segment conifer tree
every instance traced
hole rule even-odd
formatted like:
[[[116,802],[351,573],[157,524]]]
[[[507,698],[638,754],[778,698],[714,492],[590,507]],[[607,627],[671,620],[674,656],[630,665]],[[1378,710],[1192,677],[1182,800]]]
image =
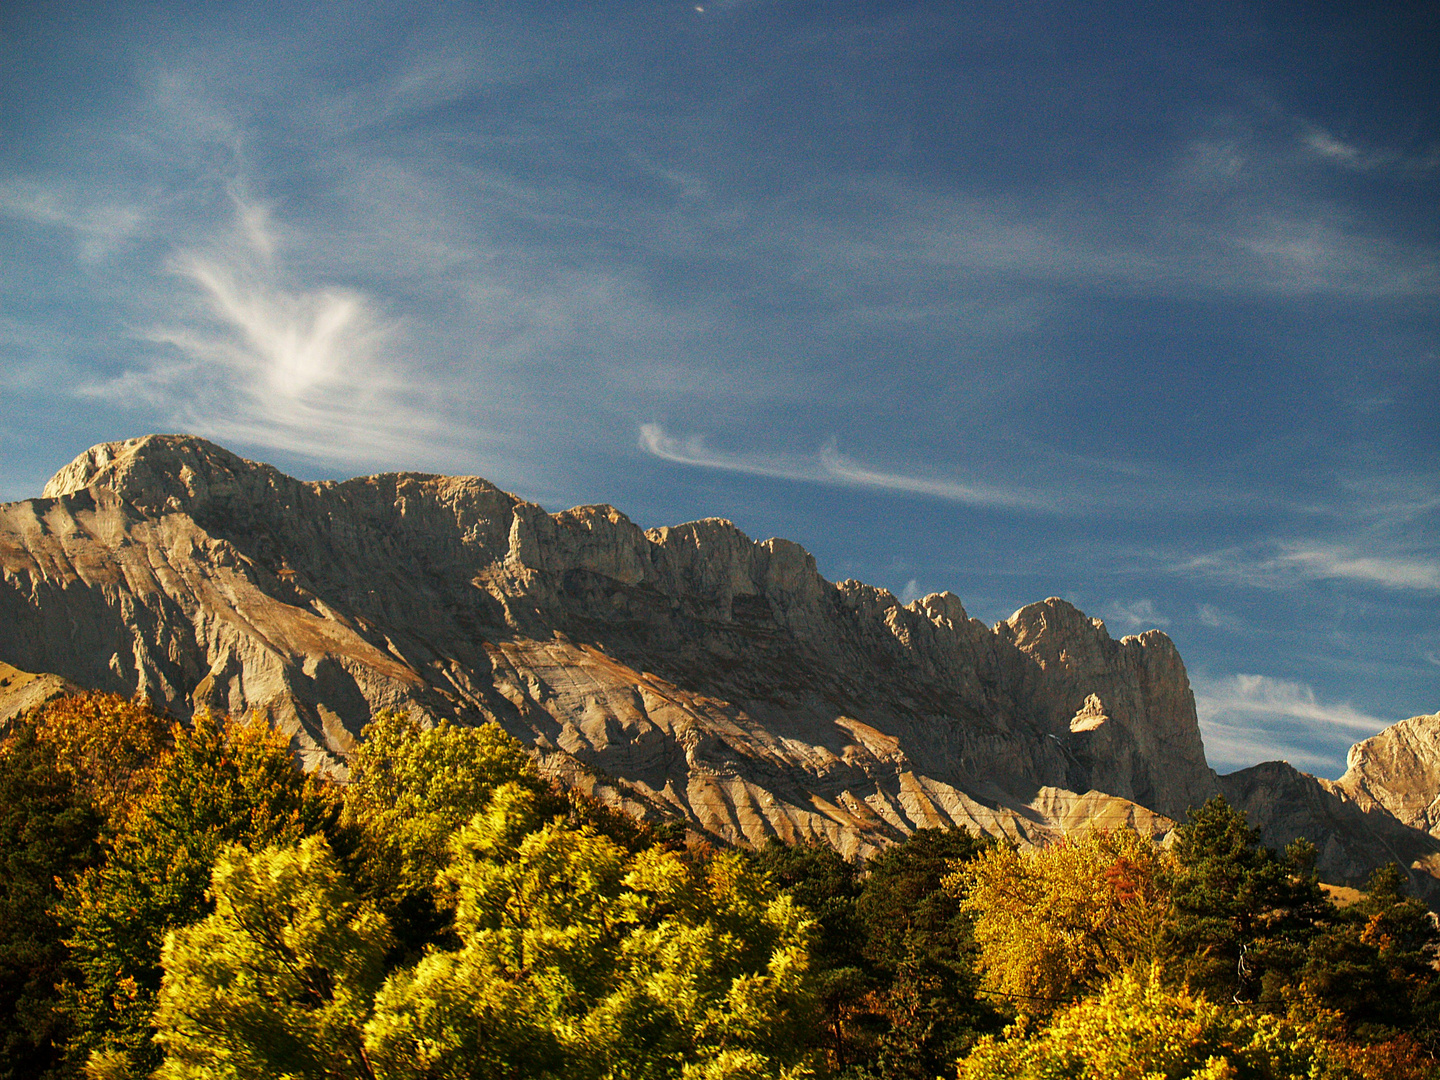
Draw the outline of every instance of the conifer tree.
[[[1168,958],[1170,977],[1219,1001],[1266,1001],[1279,1008],[1282,987],[1296,983],[1309,939],[1330,913],[1313,870],[1314,848],[1303,841],[1290,845],[1283,859],[1261,843],[1260,832],[1248,826],[1244,816],[1218,795],[1190,814],[1188,821],[1176,829],[1165,881],[1171,900],[1163,953]]]

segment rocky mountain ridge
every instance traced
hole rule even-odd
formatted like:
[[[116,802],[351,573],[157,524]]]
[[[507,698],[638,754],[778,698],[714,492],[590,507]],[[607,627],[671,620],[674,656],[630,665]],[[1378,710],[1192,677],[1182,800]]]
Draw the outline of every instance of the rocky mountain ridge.
[[[190,436],[152,436],[95,447],[58,472],[39,498],[0,507],[0,660],[97,688],[144,692],[177,712],[262,710],[296,739],[297,752],[312,767],[339,769],[368,717],[387,707],[468,723],[492,718],[534,748],[543,770],[638,815],[676,817],[726,842],[820,836],[846,852],[865,852],[923,825],[962,824],[1031,844],[1088,820],[1130,824],[1156,834],[1221,788],[1206,762],[1184,664],[1169,637],[1157,630],[1115,641],[1102,624],[1055,598],[1026,606],[992,628],[968,617],[959,597],[940,592],[905,605],[887,591],[852,581],[826,582],[805,550],[786,540],[752,541],[728,521],[713,519],[645,531],[608,505],[550,513],[476,478],[407,473],[305,483]]]

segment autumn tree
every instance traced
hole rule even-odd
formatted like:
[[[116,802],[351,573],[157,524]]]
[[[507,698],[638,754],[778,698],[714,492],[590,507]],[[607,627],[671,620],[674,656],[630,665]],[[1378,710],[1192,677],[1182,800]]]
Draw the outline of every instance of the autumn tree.
[[[159,1061],[151,1019],[161,981],[161,948],[166,931],[198,921],[212,910],[206,893],[217,857],[229,844],[239,843],[254,851],[272,843],[293,843],[331,827],[338,811],[323,783],[296,770],[285,738],[261,722],[230,723],[198,715],[192,727],[174,727],[173,744],[156,766],[147,791],[126,818],[124,830],[107,841],[103,863],[83,873],[66,892],[60,909],[77,975],[65,994],[65,1009],[73,1027],[68,1052],[77,1066],[100,1054],[110,1075],[146,1075]]]
[[[779,897],[739,854],[718,854],[702,868],[656,846],[634,854],[590,828],[543,816],[536,792],[513,782],[497,789],[488,808],[458,832],[445,881],[453,896],[459,949],[433,950],[415,965],[392,976],[378,994],[366,1037],[377,1074],[386,1076],[641,1077],[803,1076],[812,1017],[808,954],[811,923],[787,897]]]
[[[168,933],[162,955],[165,974],[154,1017],[167,1060],[155,1074],[159,1080],[188,1080],[195,1077],[294,1077],[375,1079],[365,1053],[363,1030],[375,992],[384,977],[382,960],[389,943],[388,926],[372,903],[359,901],[322,837],[312,835],[297,846],[274,846],[254,854],[237,845],[223,851],[212,873],[213,912],[197,924]]]
[[[972,918],[985,990],[1011,1000],[1024,1012],[1042,1014],[1104,984],[1108,979],[1156,957],[1168,898],[1159,883],[1161,856],[1154,843],[1130,830],[1092,831],[1026,853],[1000,844],[959,867],[945,882]]]
[[[154,771],[170,745],[173,723],[155,710],[146,698],[127,698],[114,693],[86,692],[57,698],[43,706],[34,720],[40,740],[52,748],[57,765],[107,818],[113,831],[122,827],[125,818],[141,800],[153,781]]]
[[[1212,1003],[1188,991],[1167,989],[1156,968],[1142,968],[1117,975],[1096,993],[1060,1010],[1043,1027],[1024,1016],[1001,1037],[985,1037],[959,1065],[959,1080],[1048,1080],[1061,1077],[1077,1080],[1151,1080],[1349,1080],[1354,1077],[1334,1054],[1319,1024]]]
[[[58,984],[72,976],[64,928],[56,914],[62,887],[100,861],[102,837],[115,835],[149,787],[155,766],[169,743],[169,723],[141,699],[90,691],[55,699],[14,722],[0,750],[0,1033],[0,1077],[59,1074],[69,1029]]]

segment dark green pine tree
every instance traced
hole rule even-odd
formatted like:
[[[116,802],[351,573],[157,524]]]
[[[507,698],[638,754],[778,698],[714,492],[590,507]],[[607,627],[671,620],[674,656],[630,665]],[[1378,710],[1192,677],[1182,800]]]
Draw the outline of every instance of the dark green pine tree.
[[[1164,945],[1170,977],[1215,1001],[1257,1002],[1279,1007],[1281,989],[1299,980],[1310,939],[1328,920],[1331,909],[1323,897],[1314,868],[1315,848],[1301,839],[1290,845],[1282,858],[1262,843],[1259,830],[1248,826],[1244,816],[1219,795],[1190,813],[1188,822],[1177,828],[1172,853],[1176,860],[1166,883],[1173,899]]]
[[[1366,1041],[1403,1031],[1436,1043],[1440,984],[1432,964],[1440,947],[1440,934],[1426,905],[1409,894],[1406,876],[1399,866],[1392,863],[1373,871],[1361,899],[1337,912],[1332,923],[1311,944],[1304,969],[1305,987],[1324,1004],[1343,1013],[1357,1036]]]
[[[874,983],[873,972],[863,953],[864,934],[857,918],[856,904],[861,892],[858,867],[838,854],[830,845],[816,841],[789,845],[773,839],[753,854],[752,859],[774,885],[815,916],[819,928],[810,953],[824,1019],[823,1046],[833,1068],[838,1072],[866,1056],[868,1038],[862,1000]]]
[[[871,859],[857,910],[865,935],[865,955],[878,973],[876,1000],[887,1023],[878,1043],[874,1066],[878,1076],[928,1078],[947,1072],[980,1033],[998,1030],[1001,1018],[989,1002],[977,997],[976,953],[970,916],[961,910],[960,898],[943,887],[943,880],[959,864],[986,850],[994,842],[962,830],[922,829]]]
[[[19,1080],[58,1075],[66,1034],[65,1016],[58,1010],[57,985],[65,974],[68,955],[54,910],[60,896],[57,880],[70,880],[99,859],[98,835],[104,818],[76,786],[73,774],[59,769],[55,747],[39,738],[32,722],[18,722],[0,747],[0,1080]]]

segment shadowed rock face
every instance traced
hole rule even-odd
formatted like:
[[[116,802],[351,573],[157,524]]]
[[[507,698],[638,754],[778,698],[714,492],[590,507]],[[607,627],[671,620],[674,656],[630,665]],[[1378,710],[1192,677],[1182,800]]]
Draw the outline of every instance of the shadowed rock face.
[[[1440,839],[1399,820],[1378,800],[1357,793],[1345,783],[1350,774],[1336,782],[1302,773],[1283,761],[1264,763],[1218,778],[1223,793],[1231,805],[1246,812],[1248,823],[1260,829],[1266,845],[1279,849],[1302,837],[1317,846],[1317,865],[1324,881],[1362,885],[1375,869],[1393,862],[1407,870],[1414,891],[1433,906],[1440,902]],[[1384,739],[1398,724],[1367,742]],[[1351,750],[1352,764],[1356,753],[1364,743]]]
[[[303,483],[190,436],[154,436],[95,447],[55,475],[39,499],[0,506],[0,660],[100,688],[145,692],[177,711],[262,709],[293,735],[307,765],[337,770],[373,712],[390,707],[468,723],[492,718],[533,747],[544,769],[612,803],[649,816],[678,816],[726,841],[823,836],[847,852],[866,850],[926,824],[963,824],[1031,843],[1082,820],[1127,821],[1157,834],[1219,789],[1206,764],[1184,665],[1169,638],[1158,631],[1114,641],[1103,626],[1057,598],[1030,605],[992,629],[968,617],[959,599],[945,592],[903,605],[886,590],[820,578],[811,555],[787,540],[752,541],[728,522],[715,519],[644,531],[608,505],[550,514],[479,479],[396,473],[325,483]]]

